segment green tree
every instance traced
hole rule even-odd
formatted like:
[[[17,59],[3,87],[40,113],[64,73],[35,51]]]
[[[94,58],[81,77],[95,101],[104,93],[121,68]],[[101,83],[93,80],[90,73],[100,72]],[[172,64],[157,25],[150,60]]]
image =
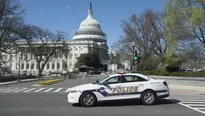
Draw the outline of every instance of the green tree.
[[[164,20],[164,24],[166,25],[166,38],[168,42],[170,47],[168,49],[167,55],[165,56],[169,56],[172,55],[179,41],[179,40],[196,39],[197,39],[205,45],[205,1],[203,0],[167,0],[166,7],[165,5],[166,12],[166,16]]]
[[[91,67],[95,67],[93,68],[97,69],[102,67],[102,65],[100,61],[99,56],[95,53],[89,53],[85,54],[81,54],[77,59],[77,61],[76,65],[78,66],[85,65]]]

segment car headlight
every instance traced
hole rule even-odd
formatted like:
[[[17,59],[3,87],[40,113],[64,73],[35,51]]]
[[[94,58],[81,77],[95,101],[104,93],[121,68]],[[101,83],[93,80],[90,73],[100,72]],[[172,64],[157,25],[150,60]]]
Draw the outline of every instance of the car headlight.
[[[76,90],[70,90],[70,93],[75,93],[79,91]]]

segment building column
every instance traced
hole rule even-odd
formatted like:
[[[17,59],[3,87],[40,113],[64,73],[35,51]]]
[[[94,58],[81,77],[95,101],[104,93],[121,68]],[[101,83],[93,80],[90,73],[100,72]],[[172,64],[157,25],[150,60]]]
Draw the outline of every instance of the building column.
[[[26,65],[27,63],[25,61],[23,62],[24,66],[23,70],[26,70]]]
[[[58,70],[62,70],[63,69],[62,65],[63,66],[62,60],[61,59],[59,65],[60,63],[60,69]]]

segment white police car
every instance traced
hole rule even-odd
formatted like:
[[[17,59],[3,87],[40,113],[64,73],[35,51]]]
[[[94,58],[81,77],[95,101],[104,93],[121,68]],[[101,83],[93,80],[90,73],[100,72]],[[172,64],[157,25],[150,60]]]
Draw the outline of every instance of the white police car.
[[[87,107],[93,106],[97,104],[97,103],[101,101],[116,100],[139,98],[140,98],[143,104],[147,105],[151,105],[161,98],[164,98],[169,96],[169,89],[168,85],[165,80],[155,79],[145,75],[137,73],[121,73],[117,74],[111,75],[106,78],[99,80],[94,83],[85,84],[77,86],[70,88],[69,92],[67,96],[67,101],[74,104],[79,103],[84,106]]]

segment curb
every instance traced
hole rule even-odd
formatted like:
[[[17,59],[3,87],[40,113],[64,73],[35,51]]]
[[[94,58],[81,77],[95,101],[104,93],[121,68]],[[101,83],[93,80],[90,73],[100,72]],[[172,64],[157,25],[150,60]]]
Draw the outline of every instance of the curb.
[[[0,83],[0,86],[13,84],[20,83],[30,82],[34,81],[38,81],[38,79],[34,79],[32,80],[21,80],[20,82],[18,81],[6,82]]]
[[[197,81],[205,81],[205,77],[180,77],[166,76],[161,76],[151,75],[147,75],[154,78],[163,79],[167,80],[165,79],[175,80],[184,80]]]

